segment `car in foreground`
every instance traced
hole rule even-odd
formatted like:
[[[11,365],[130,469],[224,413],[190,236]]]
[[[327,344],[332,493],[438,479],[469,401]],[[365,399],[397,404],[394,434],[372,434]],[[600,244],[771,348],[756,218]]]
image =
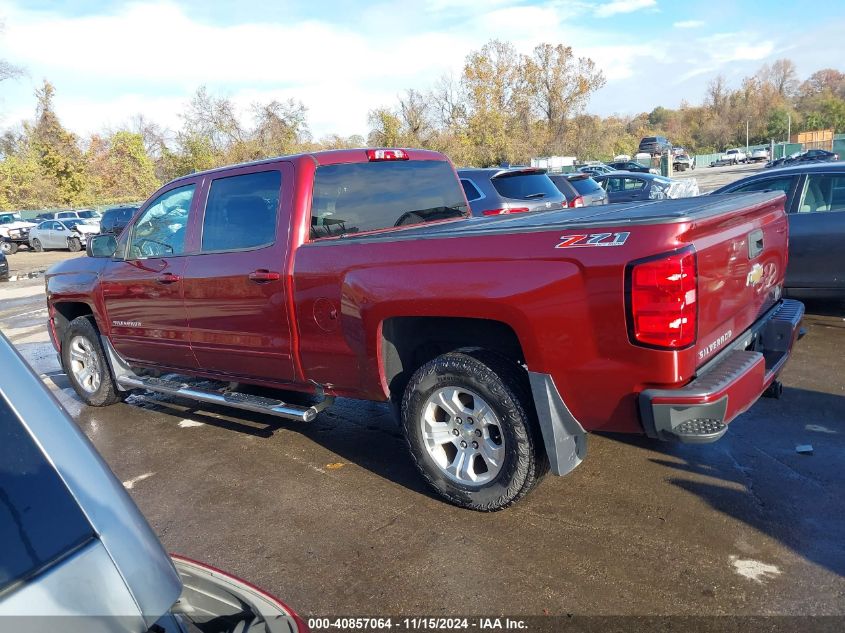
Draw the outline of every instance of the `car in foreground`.
[[[214,631],[218,633],[307,633],[307,627],[293,610],[266,592],[214,567],[166,552],[130,496],[89,441],[2,333],[0,337],[0,494],[0,618],[4,630],[37,633],[96,631],[100,633],[192,633]],[[83,359],[82,342],[71,343]]]
[[[464,168],[458,170],[459,179],[474,216],[485,216],[538,211],[555,210],[567,207],[567,200],[551,181],[545,169],[537,168]]]
[[[784,286],[789,294],[798,297],[845,298],[845,250],[841,247],[845,239],[845,162],[824,162],[790,166],[759,173],[737,181],[714,191],[711,195],[758,191],[782,191],[787,195],[786,207],[789,226],[789,259]]]
[[[595,180],[604,188],[608,195],[610,203],[632,202],[673,198],[689,197],[698,195],[698,186],[694,179],[676,180],[653,174],[626,172],[615,172],[602,176],[596,177]]]
[[[607,164],[615,171],[623,171],[639,173],[656,173],[656,170],[653,169],[638,162],[629,160],[627,161],[614,161]]]
[[[116,405],[131,389],[146,390],[310,423],[339,396],[390,403],[399,415],[409,454],[424,480],[446,501],[478,511],[497,511],[521,500],[548,470],[564,476],[584,460],[588,430],[638,433],[669,441],[708,442],[722,438],[730,423],[775,382],[797,334],[803,306],[779,298],[788,237],[781,193],[748,194],[725,201],[704,197],[603,207],[472,217],[454,166],[443,154],[423,149],[369,148],[306,153],[185,175],[154,192],[119,237],[103,234],[89,240],[87,258],[70,258],[53,265],[45,274],[50,336],[74,391],[90,406]],[[546,174],[531,174],[521,194],[553,185]],[[233,383],[276,389],[274,397],[258,397],[239,390]],[[315,396],[312,404],[298,405],[285,400],[291,389]]]
[[[604,190],[590,175],[585,173],[574,172],[567,174],[553,174],[549,177],[555,185],[567,199],[569,208],[574,208],[608,204],[608,195]]]
[[[8,281],[10,276],[9,265],[8,261],[5,255],[0,251],[0,281]]]
[[[664,152],[672,149],[672,144],[666,137],[660,136],[654,136],[652,137],[645,137],[641,139],[638,148],[638,152],[647,153],[653,156],[662,154]]]
[[[139,207],[135,206],[124,206],[109,209],[104,212],[100,222],[100,233],[107,234],[119,235],[128,224]]]
[[[99,233],[99,226],[87,223],[84,219],[66,219],[64,220],[50,220],[42,222],[30,230],[28,239],[30,247],[37,252],[49,249],[66,249],[72,252],[79,252],[84,248],[88,238]]]

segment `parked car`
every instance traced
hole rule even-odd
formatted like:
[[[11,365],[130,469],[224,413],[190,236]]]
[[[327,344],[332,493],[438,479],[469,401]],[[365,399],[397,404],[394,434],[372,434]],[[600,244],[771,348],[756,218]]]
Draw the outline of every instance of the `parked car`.
[[[69,211],[60,211],[55,214],[55,219],[63,220],[68,219],[80,219],[91,225],[99,225],[102,215],[98,211],[91,209],[81,209],[83,210]]]
[[[568,202],[568,207],[573,208],[607,204],[608,200],[607,194],[604,190],[590,175],[585,173],[574,172],[567,174],[556,174],[550,175],[550,179],[566,198]]]
[[[21,630],[36,633],[62,631],[113,633],[160,633],[276,631],[288,633],[307,633],[307,627],[293,610],[269,594],[223,571],[179,556],[168,556],[136,505],[92,445],[2,333],[0,336],[0,465],[0,536],[0,618],[6,631]]]
[[[9,266],[8,261],[5,255],[0,251],[0,281],[8,281],[10,275],[9,272]]]
[[[770,153],[768,149],[763,148],[759,149],[756,149],[752,151],[748,159],[753,162],[768,161],[770,160]]]
[[[38,253],[46,249],[67,249],[74,253],[83,249],[89,237],[99,233],[99,226],[86,223],[84,219],[50,220],[42,222],[29,232],[29,246]]]
[[[801,155],[801,152],[795,152],[787,156],[772,160],[765,164],[764,168],[776,168],[786,166],[794,159]]]
[[[483,169],[471,168],[458,169],[458,175],[473,215],[484,216],[524,212],[562,209],[567,206],[567,201],[550,180],[545,169],[533,168],[515,168],[510,169],[492,168]]]
[[[123,207],[118,207],[106,210],[103,215],[100,221],[100,233],[109,234],[119,235],[131,220],[134,214],[139,208],[135,206],[125,206]]]
[[[839,160],[839,155],[830,151],[818,149],[811,149],[797,155],[786,162],[786,164],[791,165],[801,163],[824,162],[831,162]]]
[[[577,171],[587,174],[591,176],[599,175],[615,171],[615,169],[603,163],[595,164],[584,165],[577,168]]]
[[[721,163],[735,165],[748,162],[748,158],[744,150],[736,148],[727,150],[720,160]]]
[[[786,274],[785,287],[792,296],[845,298],[845,250],[841,247],[845,239],[845,162],[826,162],[791,166],[755,174],[716,190],[712,194],[758,191],[783,191],[787,196],[786,206],[789,225],[789,259]]]
[[[429,150],[376,148],[305,153],[191,174],[170,182],[153,194],[120,237],[99,234],[88,241],[88,257],[56,262],[45,274],[50,336],[74,391],[91,407],[115,404],[134,388],[309,422],[340,396],[395,404],[412,459],[425,481],[447,501],[474,510],[495,511],[519,502],[538,483],[548,464],[553,474],[566,475],[584,459],[588,431],[629,432],[680,442],[712,442],[776,380],[799,329],[803,306],[779,298],[788,237],[782,195],[761,192],[724,201],[701,197],[616,208],[610,213],[590,208],[472,218],[455,169],[444,155]],[[229,387],[233,382],[312,394],[314,402],[298,406],[278,397],[256,397]],[[762,237],[762,249],[751,257],[736,257],[737,228]],[[178,379],[152,377],[143,368],[182,374]],[[771,274],[756,274],[764,263]]]
[[[642,173],[652,173],[657,170],[652,170],[651,168],[634,161],[615,161],[607,164],[615,171],[624,171]]]
[[[596,182],[606,190],[609,203],[629,202],[663,198],[663,194],[669,185],[669,179],[649,174],[622,171],[619,171],[595,178]]]
[[[652,137],[646,137],[642,138],[639,144],[638,151],[652,155],[659,155],[666,151],[671,150],[672,146],[671,142],[666,137],[660,136],[654,136]]]
[[[36,215],[35,220],[39,222],[47,220],[51,220],[56,218],[56,212],[45,212]]]
[[[691,170],[695,169],[695,161],[688,155],[684,153],[673,155],[673,170],[681,172],[688,170]]]
[[[28,246],[28,241],[29,231],[37,225],[32,222],[24,221],[19,213],[15,212],[0,212],[0,253],[6,255],[15,254],[20,246]]]

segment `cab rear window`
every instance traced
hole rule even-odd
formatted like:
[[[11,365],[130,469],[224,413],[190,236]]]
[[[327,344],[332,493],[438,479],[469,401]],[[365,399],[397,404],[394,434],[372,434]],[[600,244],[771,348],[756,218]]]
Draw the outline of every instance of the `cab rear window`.
[[[326,165],[317,168],[314,183],[311,217],[311,239],[337,236],[461,217],[468,213],[465,196],[451,165],[444,161],[383,161],[375,162]]]
[[[44,456],[5,399],[0,394],[0,596],[7,589],[47,569],[54,562],[94,537],[93,529],[53,467]]]

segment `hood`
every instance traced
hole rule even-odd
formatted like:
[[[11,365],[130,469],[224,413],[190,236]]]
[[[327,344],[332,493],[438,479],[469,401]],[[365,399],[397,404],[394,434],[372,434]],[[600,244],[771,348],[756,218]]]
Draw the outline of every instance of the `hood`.
[[[3,224],[0,228],[5,229],[22,229],[20,228],[30,229],[38,225],[35,223],[24,221],[14,221],[14,222]]]

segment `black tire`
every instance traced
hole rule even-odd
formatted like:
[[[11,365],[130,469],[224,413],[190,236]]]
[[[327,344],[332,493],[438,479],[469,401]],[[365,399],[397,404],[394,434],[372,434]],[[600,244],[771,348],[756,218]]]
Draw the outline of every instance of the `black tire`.
[[[124,400],[130,393],[117,390],[113,377],[102,346],[98,330],[92,316],[81,316],[71,321],[65,333],[62,344],[61,359],[62,366],[71,384],[76,392],[86,404],[97,407],[108,406]],[[100,371],[100,385],[95,391],[91,392],[82,387],[72,369],[71,360],[71,341],[76,337],[82,337],[88,341],[92,352],[96,357],[96,362]]]
[[[14,242],[3,240],[0,244],[0,251],[5,255],[11,255],[15,254],[18,250],[18,244]]]
[[[82,250],[82,244],[79,238],[72,237],[68,239],[68,247],[71,252],[78,252]]]
[[[443,498],[460,507],[486,512],[501,510],[517,502],[535,486],[548,469],[548,463],[538,426],[525,370],[514,362],[495,353],[480,349],[466,349],[442,355],[419,368],[414,374],[405,390],[402,403],[401,418],[412,458],[423,477]],[[492,480],[480,485],[468,485],[454,481],[448,477],[430,455],[424,441],[420,421],[426,401],[435,390],[450,386],[469,388],[486,401],[500,421],[505,451],[500,471]]]
[[[40,241],[36,238],[35,237],[32,241],[32,250],[35,252],[43,252],[43,247]]]

